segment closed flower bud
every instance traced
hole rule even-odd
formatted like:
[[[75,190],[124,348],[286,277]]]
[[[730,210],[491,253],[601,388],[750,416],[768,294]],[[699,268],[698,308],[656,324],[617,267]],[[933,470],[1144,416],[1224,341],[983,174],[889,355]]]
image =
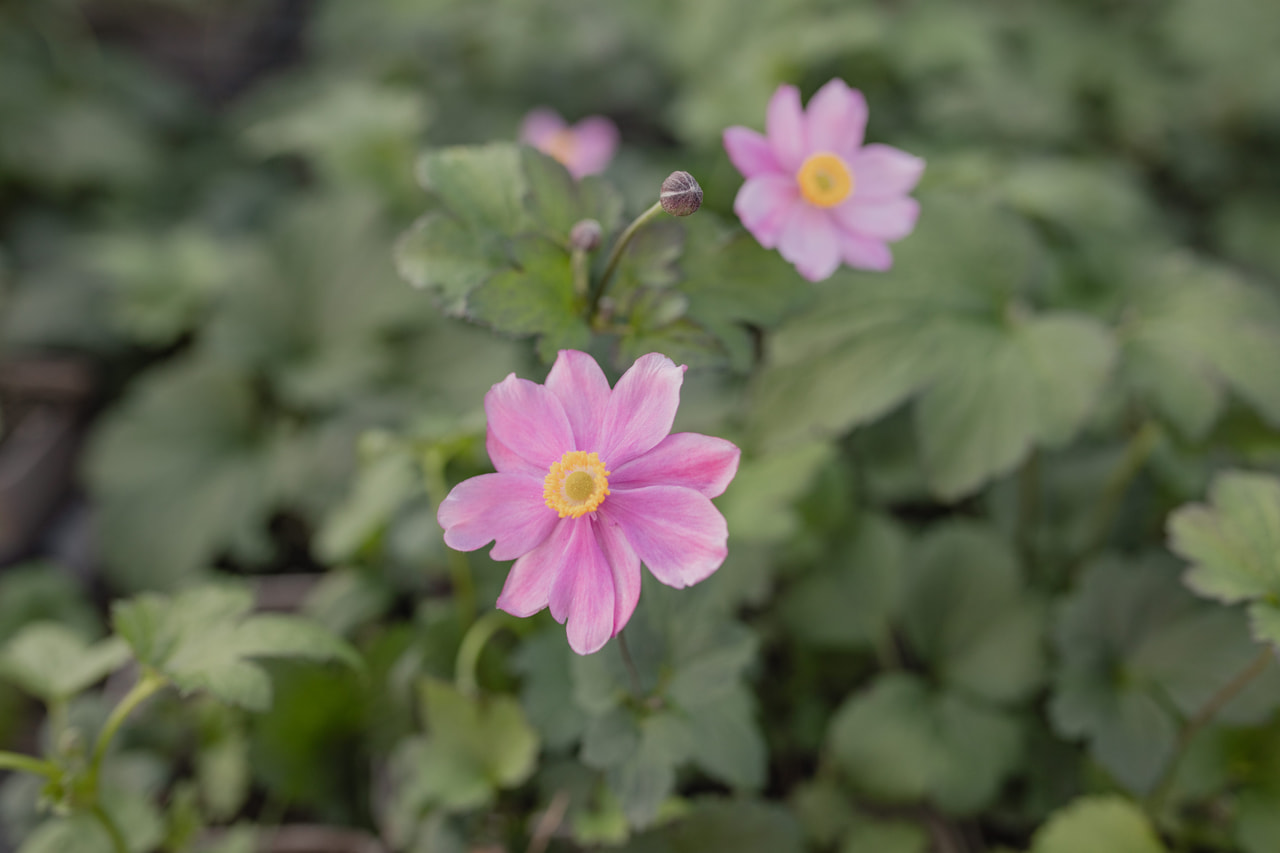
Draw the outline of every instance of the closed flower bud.
[[[573,249],[587,252],[595,250],[600,244],[602,236],[602,225],[594,219],[585,219],[579,221],[572,226],[569,237],[570,244]]]
[[[703,200],[703,191],[692,175],[684,171],[676,171],[666,178],[661,186],[660,201],[662,208],[668,213],[674,216],[689,216],[698,210]]]

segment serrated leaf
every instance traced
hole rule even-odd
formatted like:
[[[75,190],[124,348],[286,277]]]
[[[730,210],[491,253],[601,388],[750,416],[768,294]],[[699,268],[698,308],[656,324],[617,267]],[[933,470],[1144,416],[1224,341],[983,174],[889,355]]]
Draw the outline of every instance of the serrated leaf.
[[[539,335],[539,353],[549,362],[561,348],[586,349],[591,334],[583,318],[583,298],[574,291],[569,255],[565,250],[542,238],[525,238],[513,246],[515,268],[498,273],[472,292],[467,302],[467,313],[473,319],[491,326],[498,331],[513,335]]]
[[[438,198],[450,212],[475,226],[509,236],[518,234],[530,225],[524,206],[527,185],[521,162],[521,147],[506,143],[493,143],[481,146],[458,146],[426,151],[417,162],[418,183]]]
[[[65,700],[94,684],[123,665],[130,657],[129,646],[116,636],[91,645],[72,629],[56,623],[38,622],[26,626],[0,648],[0,674],[23,689],[47,702]]]
[[[611,185],[597,176],[588,176],[575,181],[562,164],[532,147],[524,146],[521,150],[522,166],[528,190],[526,204],[530,217],[542,234],[566,245],[573,225],[584,219],[593,219],[600,223],[603,234],[607,236],[618,226],[622,211],[622,198]]]
[[[356,651],[322,626],[300,617],[277,615],[251,616],[252,596],[244,589],[211,586],[191,589],[172,597],[149,594],[114,604],[112,612],[113,625],[143,663],[161,673],[184,693],[206,690],[220,700],[252,710],[263,710],[271,704],[271,681],[253,659],[261,657],[296,657],[314,660],[340,660],[356,668],[363,666]]]
[[[1172,568],[1158,561],[1130,563],[1107,559],[1088,568],[1057,614],[1055,640],[1061,660],[1049,709],[1051,722],[1061,735],[1087,738],[1090,755],[1132,791],[1145,794],[1156,781],[1172,754],[1179,725],[1178,712],[1188,719],[1257,657],[1257,651],[1239,614],[1201,603],[1178,584]],[[1256,723],[1280,705],[1280,668],[1271,667],[1217,713],[1218,720]]]
[[[1013,702],[1025,697],[1040,684],[1044,669],[1043,637],[1046,617],[1043,602],[1025,591],[1017,561],[1006,540],[993,529],[970,523],[955,523],[936,527],[916,545],[905,581],[903,625],[914,649],[935,667],[943,683],[997,702]]]
[[[733,851],[737,853],[800,853],[804,848],[801,832],[793,817],[784,809],[775,804],[749,800],[726,801],[707,798],[695,803],[691,811],[668,825],[637,837],[623,848],[624,853],[703,853],[714,850]]]
[[[1055,813],[1035,835],[1030,853],[1080,853],[1087,850],[1106,851],[1110,853],[1165,853],[1166,849],[1141,809],[1128,800],[1115,796],[1083,797]]]
[[[1276,599],[1280,594],[1280,479],[1266,474],[1241,471],[1228,471],[1217,476],[1210,490],[1210,505],[1194,504],[1182,507],[1169,517],[1170,548],[1193,564],[1185,576],[1186,583],[1199,594],[1228,603],[1258,598]]]
[[[1009,716],[950,693],[934,693],[916,676],[895,673],[881,676],[872,687],[848,698],[834,716],[826,736],[829,750],[845,775],[861,790],[878,799],[895,802],[932,798],[941,808],[953,813],[968,813],[980,809],[990,801],[1021,756],[1021,735],[1017,722]]]
[[[509,263],[507,256],[494,239],[445,211],[432,211],[419,218],[396,242],[394,252],[398,273],[416,287],[430,290],[437,295],[445,312],[455,316],[464,315],[467,295]]]
[[[1187,438],[1202,439],[1221,414],[1225,400],[1223,389],[1230,389],[1273,426],[1280,425],[1280,390],[1270,366],[1280,362],[1280,298],[1240,278],[1234,272],[1182,255],[1166,258],[1144,270],[1146,281],[1134,290],[1124,342],[1124,371],[1129,383]]]

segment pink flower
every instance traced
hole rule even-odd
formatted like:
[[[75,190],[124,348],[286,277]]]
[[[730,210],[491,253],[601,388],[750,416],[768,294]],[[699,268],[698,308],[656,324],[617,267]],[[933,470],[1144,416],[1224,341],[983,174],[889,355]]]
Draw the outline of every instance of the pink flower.
[[[736,473],[740,450],[727,440],[693,433],[669,434],[678,405],[684,368],[657,352],[639,358],[612,389],[595,359],[581,351],[562,350],[543,385],[509,375],[486,394],[487,449],[497,471],[458,483],[438,508],[446,544],[461,551],[475,550],[494,540],[490,556],[496,560],[515,559],[496,607],[522,618],[549,606],[554,619],[566,624],[570,647],[580,655],[595,652],[624,627],[637,605],[641,587],[641,561],[661,583],[680,589],[705,579],[721,565],[727,553],[727,522],[710,500],[723,492]]]
[[[729,127],[724,133],[724,143],[730,159],[746,179],[733,206],[744,225],[765,248],[775,248],[810,281],[828,278],[842,262],[858,269],[888,270],[893,261],[887,242],[903,238],[913,230],[919,211],[918,202],[906,196],[922,175],[924,160],[883,144],[862,145],[868,112],[863,95],[835,78],[814,94],[805,113],[796,87],[781,85],[770,100],[766,120],[767,137],[744,127]]]
[[[576,178],[602,172],[612,158],[619,141],[619,130],[610,120],[601,116],[587,117],[571,127],[554,111],[540,107],[527,114],[520,129],[519,140],[529,144],[560,162]]]

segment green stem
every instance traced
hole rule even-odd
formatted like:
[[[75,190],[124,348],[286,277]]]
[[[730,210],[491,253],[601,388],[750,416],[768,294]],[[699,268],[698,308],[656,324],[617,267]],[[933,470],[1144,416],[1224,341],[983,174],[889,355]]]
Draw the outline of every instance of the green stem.
[[[21,754],[5,751],[0,751],[0,770],[9,770],[25,772],[50,778],[56,777],[59,773],[58,767],[52,762]]]
[[[132,712],[152,695],[166,685],[165,679],[157,673],[145,670],[138,681],[112,711],[99,734],[92,755],[88,775],[88,789],[96,801],[101,766],[110,745],[122,724]]]
[[[1155,821],[1159,815],[1176,779],[1178,767],[1189,745],[1196,735],[1216,717],[1218,713],[1270,666],[1275,658],[1275,651],[1267,645],[1249,665],[1215,693],[1184,725],[1179,734],[1174,751],[1157,785],[1147,802],[1147,811]]]
[[[588,294],[590,284],[589,277],[588,254],[584,249],[574,248],[571,253],[571,266],[573,287],[575,295],[580,299],[585,299]]]
[[[1083,562],[1095,554],[1104,544],[1113,524],[1121,501],[1133,480],[1140,471],[1158,444],[1163,434],[1158,422],[1147,420],[1131,438],[1120,461],[1109,477],[1094,515],[1091,534],[1079,563]]]
[[[509,618],[505,613],[496,610],[488,613],[476,620],[466,632],[459,647],[455,664],[455,684],[460,693],[474,697],[479,691],[476,675],[479,660],[484,647],[493,635],[508,624]]]
[[[624,231],[613,246],[600,280],[590,301],[588,313],[589,318],[594,316],[600,300],[604,294],[627,246],[637,231],[651,220],[665,212],[660,201],[659,201],[637,217]]]
[[[109,837],[115,853],[130,853],[129,849],[124,837],[116,823],[100,804],[95,804],[90,811],[103,827]]]

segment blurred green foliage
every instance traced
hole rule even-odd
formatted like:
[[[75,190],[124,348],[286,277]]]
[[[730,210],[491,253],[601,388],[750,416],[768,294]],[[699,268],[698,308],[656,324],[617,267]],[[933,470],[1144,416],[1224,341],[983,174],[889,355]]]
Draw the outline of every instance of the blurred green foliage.
[[[61,355],[93,364],[100,387],[80,469],[97,536],[92,578],[40,561],[0,575],[0,788],[0,842],[21,851],[248,851],[274,833],[315,826],[354,849],[376,837],[392,851],[543,850],[1158,853],[1166,850],[1271,853],[1280,848],[1280,550],[1280,16],[1258,0],[840,3],[830,0],[595,3],[588,0],[317,0],[11,0],[0,6],[0,351],[7,363]],[[730,525],[730,558],[707,582],[682,592],[647,582],[623,659],[616,644],[579,659],[549,616],[488,622],[506,566],[443,546],[434,510],[452,484],[485,470],[483,393],[511,372],[537,381],[560,347],[589,349],[613,376],[650,350],[689,365],[678,427],[725,436],[744,447],[741,469],[719,505]],[[741,181],[719,143],[725,126],[763,128],[766,102],[781,82],[808,94],[837,75],[868,97],[869,137],[925,157],[921,221],[884,275],[844,270],[813,286],[737,227],[732,201]],[[575,182],[554,160],[512,142],[523,113],[542,104],[571,118],[604,113],[622,128],[622,150],[604,175]],[[611,243],[675,167],[693,172],[706,192],[700,213],[642,227],[602,298],[574,281],[599,284]],[[584,217],[601,223],[603,247],[576,259],[568,232]],[[6,440],[26,401],[2,400]]]

